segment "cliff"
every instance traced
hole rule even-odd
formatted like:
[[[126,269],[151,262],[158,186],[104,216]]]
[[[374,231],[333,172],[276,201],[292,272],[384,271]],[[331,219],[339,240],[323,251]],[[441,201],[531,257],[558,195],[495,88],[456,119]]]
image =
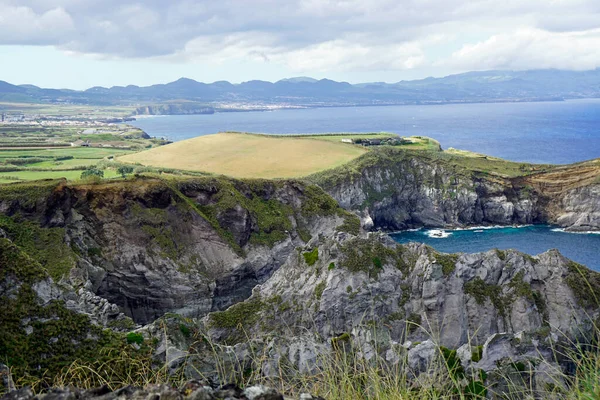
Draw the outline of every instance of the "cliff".
[[[186,103],[170,103],[138,107],[131,115],[185,115],[208,114],[214,114],[215,110],[212,107],[196,103],[184,102]]]
[[[222,385],[234,376],[272,379],[317,376],[325,361],[341,355],[352,363],[373,363],[403,371],[409,385],[419,386],[423,376],[445,370],[462,371],[457,391],[484,384],[497,394],[515,383],[506,379],[517,364],[518,388],[544,398],[548,387],[566,388],[579,363],[563,354],[594,344],[600,294],[600,275],[561,256],[554,250],[534,257],[514,251],[492,251],[476,254],[443,254],[423,245],[400,246],[384,235],[364,233],[355,212],[379,227],[393,228],[414,226],[556,221],[572,229],[597,228],[598,207],[597,161],[564,167],[511,166],[510,174],[484,173],[436,152],[408,152],[385,149],[374,151],[352,166],[310,178],[332,194],[311,183],[298,181],[237,180],[211,176],[188,179],[137,177],[126,180],[88,184],[68,184],[64,181],[44,181],[0,186],[0,354],[17,378],[17,385],[92,384],[125,384],[152,371],[163,377],[209,378]],[[525,372],[535,383],[525,384]]]
[[[361,215],[364,227],[397,230],[426,226],[433,227],[453,227],[475,225],[505,225],[543,223],[556,224],[572,231],[600,230],[600,160],[565,166],[551,166],[516,163],[485,157],[473,158],[445,152],[408,151],[391,148],[382,148],[374,150],[363,156],[355,163],[311,176],[310,180],[320,185],[345,208]]]
[[[236,181],[220,178],[205,178],[183,181],[144,179],[93,185],[67,185],[58,181],[5,186],[0,200],[1,226],[12,240],[40,257],[57,279],[66,273],[90,291],[117,305],[138,323],[148,323],[167,312],[176,312],[190,316],[201,316],[212,310],[219,310],[247,297],[255,285],[264,282],[284,261],[294,248],[318,233],[327,235],[347,221],[356,221],[356,217],[344,211],[319,188],[294,182]],[[24,230],[35,232],[36,236],[51,236],[53,243],[24,239]],[[355,222],[353,230],[359,229]]]
[[[204,325],[213,341],[227,343],[239,358],[265,373],[278,374],[282,365],[300,373],[318,373],[325,358],[342,350],[350,356],[402,372],[410,380],[431,376],[459,367],[463,378],[470,377],[498,396],[512,384],[512,393],[527,393],[537,398],[548,398],[550,382],[566,389],[565,373],[575,365],[567,356],[568,350],[594,340],[600,290],[600,275],[566,259],[554,250],[534,257],[514,251],[492,251],[475,254],[442,254],[422,244],[398,245],[385,236],[373,235],[363,239],[340,233],[333,238],[315,239],[293,256],[265,283],[256,287],[251,298],[222,312],[211,313],[204,320]],[[508,376],[515,365],[528,374],[515,379]],[[252,358],[247,354],[249,346],[260,356]],[[449,355],[457,358],[449,368]],[[249,339],[244,332],[253,332]]]

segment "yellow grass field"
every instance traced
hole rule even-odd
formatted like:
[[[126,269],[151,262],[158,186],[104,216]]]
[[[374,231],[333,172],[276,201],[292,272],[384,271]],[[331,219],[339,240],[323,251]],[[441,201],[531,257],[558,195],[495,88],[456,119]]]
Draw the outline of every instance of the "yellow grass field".
[[[301,177],[347,163],[365,153],[367,149],[338,141],[319,140],[313,137],[271,137],[259,135],[236,133],[220,133],[190,139],[118,158],[120,162],[137,163],[147,166],[170,168],[219,174],[240,178],[286,178]]]

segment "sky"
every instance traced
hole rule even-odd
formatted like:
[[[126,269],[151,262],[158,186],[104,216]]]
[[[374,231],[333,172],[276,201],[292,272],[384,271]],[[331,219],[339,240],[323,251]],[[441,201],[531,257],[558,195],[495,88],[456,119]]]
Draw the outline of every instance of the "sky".
[[[0,0],[0,79],[16,84],[34,84],[43,87],[81,89],[92,87],[135,84],[142,86],[173,81],[183,76],[205,82],[225,80],[235,83],[256,79],[271,81],[297,76],[307,76],[352,82],[392,82],[478,70],[503,69],[517,70],[551,68],[575,70],[586,70],[600,67],[600,0],[202,0],[198,1],[180,0]]]

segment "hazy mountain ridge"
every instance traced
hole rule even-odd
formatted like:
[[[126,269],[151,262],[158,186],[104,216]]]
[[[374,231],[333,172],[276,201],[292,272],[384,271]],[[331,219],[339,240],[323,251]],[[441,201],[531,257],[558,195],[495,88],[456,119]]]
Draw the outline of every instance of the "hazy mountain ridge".
[[[32,85],[14,85],[0,80],[0,101],[53,102],[66,102],[88,104],[146,104],[176,100],[223,104],[234,103],[256,103],[307,106],[400,104],[426,104],[430,103],[553,100],[600,97],[600,69],[586,71],[545,70],[469,72],[445,77],[387,83],[382,82],[353,84],[326,79],[316,80],[305,77],[291,78],[273,82],[254,80],[236,84],[225,81],[205,83],[183,77],[173,82],[143,87],[132,85],[107,88],[98,86],[82,91],[40,88]]]

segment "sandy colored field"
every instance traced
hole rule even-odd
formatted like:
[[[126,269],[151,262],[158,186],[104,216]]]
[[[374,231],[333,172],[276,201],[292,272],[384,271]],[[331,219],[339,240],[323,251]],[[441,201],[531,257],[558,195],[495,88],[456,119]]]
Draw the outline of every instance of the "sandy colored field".
[[[270,137],[259,135],[231,133],[219,133],[219,134],[203,136],[179,142],[142,152],[119,157],[119,161],[159,167],[208,172],[242,178],[281,178],[300,177],[344,164],[365,153],[367,150],[358,146],[309,138],[300,138]]]

